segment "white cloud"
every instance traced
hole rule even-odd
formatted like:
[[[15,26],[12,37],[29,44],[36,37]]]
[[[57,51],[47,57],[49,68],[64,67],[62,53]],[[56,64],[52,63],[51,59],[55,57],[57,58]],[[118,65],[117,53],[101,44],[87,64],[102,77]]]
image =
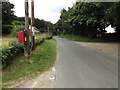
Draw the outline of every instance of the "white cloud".
[[[58,20],[60,16],[60,10],[64,8],[67,9],[69,7],[71,7],[76,0],[34,0],[35,2],[35,18],[43,19],[47,21],[51,21],[52,23],[56,23]],[[15,9],[14,12],[15,10],[15,15],[20,16],[18,17],[23,17],[24,15],[24,0],[8,0],[15,5]],[[29,3],[29,7],[30,9],[30,5]],[[30,3],[31,0],[29,0]]]

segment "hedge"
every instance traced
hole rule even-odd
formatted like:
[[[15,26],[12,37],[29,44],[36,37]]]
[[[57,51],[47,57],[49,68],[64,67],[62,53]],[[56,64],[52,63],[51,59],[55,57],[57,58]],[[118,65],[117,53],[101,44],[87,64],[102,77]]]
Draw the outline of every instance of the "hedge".
[[[18,44],[18,45],[5,49],[2,50],[2,66],[5,67],[11,63],[12,59],[24,51],[23,46],[22,44]]]
[[[16,45],[6,49],[2,49],[1,52],[2,52],[2,56],[0,54],[0,57],[2,57],[2,64],[2,68],[4,68],[10,64],[14,58],[15,57],[21,53],[25,52],[24,51],[23,46],[23,44],[18,44]],[[44,42],[44,38],[42,39],[37,39],[35,40],[35,44],[36,46],[43,42]]]

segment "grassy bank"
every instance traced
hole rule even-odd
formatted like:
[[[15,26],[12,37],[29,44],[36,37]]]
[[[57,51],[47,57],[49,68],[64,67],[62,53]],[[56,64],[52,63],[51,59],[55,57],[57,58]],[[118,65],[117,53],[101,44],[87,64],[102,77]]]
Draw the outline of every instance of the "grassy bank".
[[[19,79],[24,79],[26,77],[30,77],[38,74],[43,72],[44,71],[48,70],[49,68],[53,66],[56,59],[56,40],[52,39],[50,40],[48,40],[43,43],[36,48],[36,50],[31,52],[30,57],[30,58],[26,60],[24,57],[24,55],[22,54],[17,57],[13,60],[12,64],[3,70],[3,87],[6,87],[15,83],[15,82],[21,80]]]
[[[60,35],[60,37],[64,38],[75,41],[84,42],[118,42],[113,40],[109,40],[97,39],[91,39],[87,37],[84,37],[72,35]]]

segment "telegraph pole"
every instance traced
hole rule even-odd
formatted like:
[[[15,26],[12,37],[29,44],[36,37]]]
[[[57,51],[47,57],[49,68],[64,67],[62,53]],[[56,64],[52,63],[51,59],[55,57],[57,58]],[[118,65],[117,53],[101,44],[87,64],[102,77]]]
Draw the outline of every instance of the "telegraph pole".
[[[25,58],[27,58],[28,60],[30,51],[29,48],[29,11],[28,0],[25,0],[25,31],[28,31],[27,36],[28,43],[24,43],[24,52]]]
[[[34,32],[35,34],[34,29],[34,0],[31,0],[31,31],[32,29],[31,38],[32,50],[35,50],[35,37]]]

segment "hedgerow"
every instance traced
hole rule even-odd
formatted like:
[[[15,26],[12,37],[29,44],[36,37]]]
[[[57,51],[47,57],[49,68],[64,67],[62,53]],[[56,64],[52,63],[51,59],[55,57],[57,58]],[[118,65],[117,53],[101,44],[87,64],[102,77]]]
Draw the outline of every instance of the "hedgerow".
[[[19,44],[14,41],[12,42],[10,42],[10,46],[11,47],[7,48],[1,50],[2,54],[2,56],[0,54],[0,57],[2,57],[2,64],[2,68],[4,68],[9,65],[10,65],[14,58],[15,57],[21,53],[25,52],[24,51],[24,45],[23,44]],[[40,38],[35,40],[35,44],[36,46],[43,42],[45,42],[43,41],[45,40]]]

